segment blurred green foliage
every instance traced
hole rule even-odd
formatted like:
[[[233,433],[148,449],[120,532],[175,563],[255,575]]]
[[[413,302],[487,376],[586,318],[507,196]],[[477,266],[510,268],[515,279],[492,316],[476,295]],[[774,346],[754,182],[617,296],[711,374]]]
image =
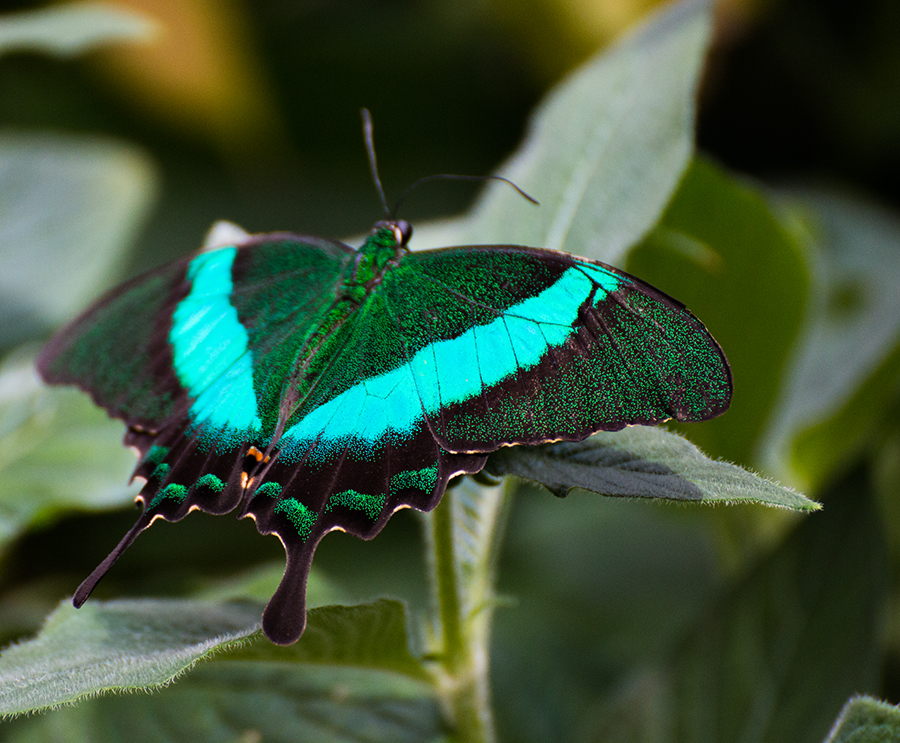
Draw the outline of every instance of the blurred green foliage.
[[[402,216],[417,223],[417,245],[518,240],[617,262],[686,303],[723,343],[735,370],[735,406],[721,420],[678,429],[706,452],[780,480],[825,503],[823,512],[802,517],[755,507],[674,508],[573,493],[563,503],[523,486],[511,506],[498,489],[462,485],[454,497],[467,595],[498,606],[490,645],[491,687],[499,741],[822,741],[847,698],[859,692],[900,702],[900,432],[900,224],[896,173],[900,151],[898,7],[892,0],[861,0],[851,8],[805,0],[720,3],[696,114],[701,155],[689,162],[691,111],[670,105],[653,127],[666,90],[693,91],[697,64],[667,67],[665,25],[631,56],[635,70],[645,61],[658,87],[611,75],[590,92],[544,101],[542,118],[506,171],[544,203],[536,210],[502,190],[488,189],[469,216],[418,228],[423,219],[460,213],[474,192],[456,183],[427,187],[409,199]],[[0,538],[0,635],[7,641],[30,635],[133,522],[133,513],[83,513],[128,503],[129,454],[117,445],[120,429],[75,392],[41,389],[28,368],[34,345],[115,280],[196,249],[213,220],[225,217],[252,231],[288,230],[337,238],[364,232],[380,214],[359,135],[358,108],[373,110],[381,171],[390,199],[416,178],[436,172],[491,173],[524,136],[527,115],[561,77],[640,19],[651,2],[531,3],[422,0],[290,1],[135,0],[111,17],[95,6],[31,17],[35,3],[0,2],[0,82]],[[223,651],[154,696],[109,696],[63,711],[2,724],[9,740],[256,740],[432,740],[451,734],[427,679],[434,639],[424,627],[430,599],[417,521],[401,512],[373,544],[331,535],[317,555],[310,605],[401,597],[403,601],[323,608],[310,616],[310,640],[283,652],[252,638],[259,606],[222,599],[265,600],[278,578],[279,545],[259,537],[250,523],[196,516],[138,541],[104,583],[102,597],[169,595],[187,600],[177,608],[126,600],[53,613],[41,639],[52,652],[25,645],[0,659],[38,678],[48,657],[78,649],[77,661],[145,669],[143,658],[176,658],[157,678],[107,678],[103,687],[155,686],[217,646]],[[897,734],[896,710],[865,698],[849,704],[831,741]],[[565,222],[570,155],[597,166],[579,194],[589,203],[579,217]],[[600,121],[578,145],[553,133],[577,117]]]

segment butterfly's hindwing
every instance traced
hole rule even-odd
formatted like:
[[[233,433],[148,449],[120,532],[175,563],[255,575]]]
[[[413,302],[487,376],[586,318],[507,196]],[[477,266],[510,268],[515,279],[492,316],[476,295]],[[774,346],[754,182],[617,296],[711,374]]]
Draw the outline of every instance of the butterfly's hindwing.
[[[244,443],[235,448],[208,446],[203,438],[185,436],[179,428],[173,427],[160,435],[153,446],[141,460],[136,473],[148,480],[139,495],[147,512],[170,521],[179,521],[193,508],[215,515],[227,513],[237,508],[243,495],[242,474],[246,452],[251,445]]]
[[[388,444],[375,450],[343,448],[333,460],[314,462],[309,459],[287,466],[277,460],[269,467],[261,467],[265,477],[246,507],[246,513],[253,517],[261,534],[278,534],[287,554],[286,570],[278,589],[268,604],[263,617],[263,626],[267,636],[275,642],[288,645],[299,637],[305,625],[305,588],[314,552],[321,538],[330,531],[339,529],[368,540],[378,534],[395,511],[406,506],[427,512],[437,505],[450,478],[458,474],[481,471],[487,458],[483,455],[463,456],[442,451],[428,430],[424,429],[414,438],[398,448]]]

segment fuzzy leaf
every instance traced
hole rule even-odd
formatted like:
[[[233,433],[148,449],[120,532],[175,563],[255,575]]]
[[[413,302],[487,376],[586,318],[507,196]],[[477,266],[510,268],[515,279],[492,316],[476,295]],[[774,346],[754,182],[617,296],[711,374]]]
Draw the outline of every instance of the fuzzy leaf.
[[[58,6],[0,16],[0,54],[23,50],[36,51],[63,56],[73,56],[105,44],[126,41],[145,41],[153,37],[158,30],[157,24],[137,12],[112,4],[96,2],[77,2]]]
[[[709,3],[690,1],[671,5],[568,77],[545,100],[533,116],[524,143],[499,171],[541,202],[540,208],[528,204],[505,183],[490,183],[471,215],[459,220],[417,229],[414,245],[419,248],[472,243],[510,243],[564,250],[615,264],[657,221],[686,167],[692,151],[696,88],[708,41],[710,25]]]
[[[900,738],[900,708],[867,696],[855,696],[847,701],[825,743],[896,743]]]
[[[454,543],[454,553],[460,569],[461,602],[465,612],[472,616],[494,599],[492,588],[495,582],[497,552],[502,534],[508,491],[507,485],[484,485],[470,478],[465,478],[452,492]]]
[[[400,674],[423,681],[431,679],[419,662],[410,652],[405,610],[400,601],[380,600],[372,603],[349,606],[334,605],[311,609],[308,614],[308,625],[300,641],[289,647],[277,646],[269,642],[259,642],[231,653],[228,659],[258,662],[290,662],[315,665],[367,668]]]
[[[237,642],[258,634],[262,605],[254,602],[220,602],[177,600],[132,600],[106,602],[92,601],[77,611],[66,601],[50,617],[38,637],[5,650],[0,661],[0,715],[13,715],[77,701],[106,691],[157,690],[213,651],[233,648],[203,674],[196,671],[165,693],[175,698],[175,716],[190,713],[179,701],[197,695],[236,694],[235,703],[244,715],[251,714],[252,697],[271,684],[270,694],[300,707],[297,719],[284,718],[279,724],[301,726],[304,715],[328,720],[330,714],[313,709],[327,703],[337,690],[353,701],[352,714],[379,714],[380,705],[403,704],[405,698],[414,697],[417,705],[434,706],[429,676],[410,652],[403,606],[395,601],[379,601],[369,605],[320,607],[309,612],[307,631],[299,643],[284,649],[258,637],[250,646]],[[345,701],[340,694],[329,701],[334,707],[334,726],[339,728]],[[256,709],[254,726],[261,729],[273,724],[264,710]],[[210,707],[216,715],[227,718],[228,705],[220,701]],[[99,709],[126,710],[130,703],[101,703]],[[132,705],[139,711],[158,704],[140,699]],[[249,694],[231,688],[244,676]],[[377,708],[368,709],[367,696],[378,698]],[[94,715],[75,714],[73,719],[85,721]],[[314,708],[303,712],[304,702]]]
[[[249,603],[222,604],[171,600],[124,600],[111,602],[91,601],[78,611],[65,600],[49,618],[37,638],[6,649],[0,659],[0,715],[17,714],[69,703],[110,690],[151,689],[167,683],[213,649],[247,637],[259,629],[262,606]]]
[[[33,365],[33,349],[22,349],[0,364],[0,547],[32,526],[45,523],[59,514],[76,508],[102,509],[127,503],[134,489],[129,490],[127,482],[136,462],[133,454],[122,446],[123,425],[110,418],[81,392],[71,389],[48,388],[39,381]]]
[[[21,134],[0,132],[0,264],[0,315],[6,319],[0,326],[0,347],[24,340],[66,320],[98,294],[117,273],[123,256],[144,217],[155,192],[155,172],[147,157],[133,147],[94,137],[48,134]]]
[[[536,447],[512,447],[501,450],[491,456],[488,467],[493,474],[512,474],[540,483],[558,495],[564,495],[570,488],[579,487],[608,496],[653,498],[710,503],[757,503],[803,511],[816,510],[820,506],[804,496],[731,464],[709,459],[695,446],[685,439],[662,428],[632,427],[618,432],[601,432],[581,442],[552,443]]]
[[[224,658],[197,666],[189,676],[154,694],[108,695],[68,708],[3,724],[4,743],[163,743],[254,743],[416,743],[445,741],[440,713],[429,686],[399,675],[362,669],[311,667],[288,663],[237,663]]]

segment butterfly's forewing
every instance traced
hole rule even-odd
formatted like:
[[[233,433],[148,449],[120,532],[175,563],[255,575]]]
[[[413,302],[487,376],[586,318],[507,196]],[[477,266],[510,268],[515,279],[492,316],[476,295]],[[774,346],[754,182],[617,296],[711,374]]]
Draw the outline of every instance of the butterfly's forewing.
[[[407,342],[406,355],[410,374],[436,440],[449,451],[492,451],[505,444],[528,444],[554,440],[579,440],[598,430],[616,430],[631,424],[652,424],[672,418],[684,421],[704,420],[720,414],[729,406],[732,390],[731,372],[721,348],[701,323],[677,301],[632,276],[608,266],[556,252],[509,246],[480,246],[412,253],[385,281],[386,300],[401,335]]]
[[[115,560],[157,516],[175,522],[197,508],[214,514],[233,510],[247,493],[244,461],[254,445],[262,449],[271,441],[278,404],[277,397],[291,350],[301,345],[333,300],[334,287],[354,252],[346,246],[316,238],[271,234],[173,263],[133,280],[116,289],[55,336],[38,357],[38,369],[47,381],[76,384],[91,393],[96,402],[127,423],[126,443],[138,447],[141,457],[134,474],[148,479],[138,498],[144,509],[141,517],[112,553],[77,590],[74,602],[79,606]]]
[[[37,360],[37,366],[44,379],[51,383],[74,384],[91,394],[93,400],[114,416],[125,420],[129,426],[156,431],[186,411],[187,399],[174,371],[172,350],[167,340],[173,311],[187,294],[190,288],[185,276],[189,260],[185,259],[167,265],[123,284],[108,294],[60,332],[44,347]]]

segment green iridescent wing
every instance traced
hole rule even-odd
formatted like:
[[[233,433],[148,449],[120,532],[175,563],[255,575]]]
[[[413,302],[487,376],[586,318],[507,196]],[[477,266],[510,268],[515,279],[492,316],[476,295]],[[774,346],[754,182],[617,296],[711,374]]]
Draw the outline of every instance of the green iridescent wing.
[[[89,393],[97,404],[136,429],[154,431],[184,414],[188,400],[177,380],[173,367],[173,355],[167,340],[169,322],[175,308],[189,290],[185,275],[188,263],[186,259],[162,267],[119,286],[53,337],[38,357],[37,366],[44,379],[51,383],[76,385]]]
[[[419,396],[437,440],[449,451],[492,451],[504,444],[531,444],[553,440],[579,440],[598,430],[617,430],[632,424],[652,425],[665,420],[698,421],[718,416],[729,407],[732,391],[731,372],[721,348],[702,324],[682,304],[640,280],[609,266],[557,252],[510,246],[474,247],[412,253],[385,281],[389,305],[399,333],[409,340],[407,354]]]
[[[134,474],[148,480],[138,497],[145,511],[116,548],[76,591],[75,605],[83,603],[103,575],[140,532],[158,516],[176,522],[195,507],[213,514],[232,511],[246,495],[245,476],[247,454],[271,438],[273,416],[260,416],[256,389],[265,400],[277,396],[291,362],[290,349],[299,347],[330,306],[342,272],[355,253],[343,244],[301,236],[273,234],[256,237],[241,245],[208,252],[164,266],[116,288],[49,341],[38,358],[37,367],[47,382],[74,384],[89,392],[97,403],[127,423],[125,443],[138,448],[141,457]]]

